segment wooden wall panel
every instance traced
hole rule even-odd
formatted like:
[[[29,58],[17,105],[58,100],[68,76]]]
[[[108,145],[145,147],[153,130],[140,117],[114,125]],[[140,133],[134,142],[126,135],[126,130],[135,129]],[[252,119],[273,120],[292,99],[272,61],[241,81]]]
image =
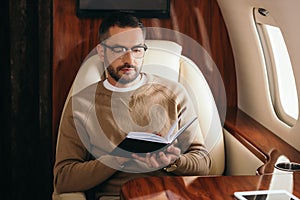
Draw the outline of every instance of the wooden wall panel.
[[[12,199],[50,199],[53,190],[52,185],[52,149],[51,98],[51,78],[52,62],[50,61],[51,37],[51,11],[52,1],[5,0],[1,1],[0,14],[0,29],[1,47],[0,64],[1,98],[0,102],[1,110],[1,143],[0,141],[1,157],[1,200]]]
[[[232,52],[224,22],[218,6],[215,0],[171,0],[171,17],[168,19],[141,19],[146,27],[162,27],[178,31],[190,37],[202,45],[211,56],[219,70],[203,70],[203,72],[211,87],[218,106],[218,110],[224,110],[228,106],[236,106],[236,85],[235,72]],[[59,121],[65,98],[78,69],[85,56],[95,47],[98,42],[97,35],[98,27],[102,19],[79,19],[76,15],[76,4],[75,0],[53,0],[53,101],[53,141],[55,144]],[[221,77],[224,81],[227,99],[223,98],[224,94],[222,92],[223,85],[216,81],[219,75],[218,71],[221,73]],[[193,57],[199,57],[199,55],[190,55]]]

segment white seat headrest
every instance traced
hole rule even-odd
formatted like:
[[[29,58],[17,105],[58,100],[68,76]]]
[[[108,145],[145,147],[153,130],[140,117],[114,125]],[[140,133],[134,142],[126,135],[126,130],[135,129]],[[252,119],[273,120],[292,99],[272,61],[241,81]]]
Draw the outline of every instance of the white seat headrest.
[[[146,40],[146,45],[148,46],[148,50],[146,52],[144,60],[143,72],[146,72],[157,75],[176,81],[178,81],[179,77],[180,62],[179,61],[181,56],[182,48],[179,44],[176,43],[171,41],[157,40]]]

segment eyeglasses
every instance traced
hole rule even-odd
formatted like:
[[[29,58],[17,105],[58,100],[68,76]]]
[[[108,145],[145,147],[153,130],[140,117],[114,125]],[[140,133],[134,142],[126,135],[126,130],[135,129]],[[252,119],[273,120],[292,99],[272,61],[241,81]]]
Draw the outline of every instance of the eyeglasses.
[[[130,48],[129,48],[122,46],[118,45],[112,46],[107,45],[104,43],[102,43],[100,44],[109,49],[110,49],[113,55],[118,58],[122,58],[126,53],[126,52],[130,51],[132,54],[134,58],[143,58],[145,54],[145,53],[148,48],[145,44],[143,45],[137,45]]]

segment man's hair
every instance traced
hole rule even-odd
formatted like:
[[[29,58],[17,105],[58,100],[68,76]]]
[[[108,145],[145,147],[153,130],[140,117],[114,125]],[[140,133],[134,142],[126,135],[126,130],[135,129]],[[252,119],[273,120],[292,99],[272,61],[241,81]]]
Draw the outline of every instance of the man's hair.
[[[109,29],[114,26],[117,26],[123,28],[129,27],[136,28],[140,27],[143,31],[144,32],[143,28],[144,28],[142,23],[139,20],[139,19],[134,16],[127,13],[117,12],[118,13],[114,13],[104,18],[99,28],[99,38],[100,42],[102,42],[111,36],[109,34]]]

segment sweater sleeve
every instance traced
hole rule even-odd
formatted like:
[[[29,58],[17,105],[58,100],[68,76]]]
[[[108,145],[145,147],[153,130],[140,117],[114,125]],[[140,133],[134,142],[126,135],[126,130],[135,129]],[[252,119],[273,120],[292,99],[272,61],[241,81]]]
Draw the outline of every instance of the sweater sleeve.
[[[173,173],[180,175],[208,175],[211,167],[211,159],[210,155],[205,146],[204,140],[201,129],[200,124],[196,122],[194,123],[186,130],[181,139],[179,139],[179,146],[181,142],[182,154],[177,162],[177,169]],[[180,92],[177,93],[177,109],[179,114],[181,109],[186,109],[183,117],[180,124],[185,124],[191,117],[196,115],[195,109],[189,96],[186,90],[182,87]]]
[[[192,144],[188,151],[181,155],[178,162],[177,163],[178,168],[172,173],[174,173],[178,175],[205,175],[209,174],[209,171],[211,163],[209,154],[203,146],[199,146],[198,144]]]
[[[71,109],[71,104],[70,102],[68,106],[67,106],[63,116],[59,132],[56,151],[56,159],[54,167],[54,187],[56,192],[59,193],[79,191],[84,191],[90,189],[106,180],[107,179],[116,172],[116,169],[111,168],[104,164],[98,160],[90,159],[91,156],[88,151],[86,146],[82,142],[82,140],[77,133],[78,129],[83,129],[79,122],[75,127],[73,115]],[[113,159],[109,162],[116,162],[113,157],[105,159]]]
[[[183,134],[183,135],[178,138],[178,145],[182,152],[182,154],[177,162],[177,169],[173,173],[180,175],[205,175],[209,174],[209,171],[211,167],[211,160],[210,155],[205,146],[204,141],[200,127],[198,123],[193,123]],[[186,115],[190,117],[190,114]]]

